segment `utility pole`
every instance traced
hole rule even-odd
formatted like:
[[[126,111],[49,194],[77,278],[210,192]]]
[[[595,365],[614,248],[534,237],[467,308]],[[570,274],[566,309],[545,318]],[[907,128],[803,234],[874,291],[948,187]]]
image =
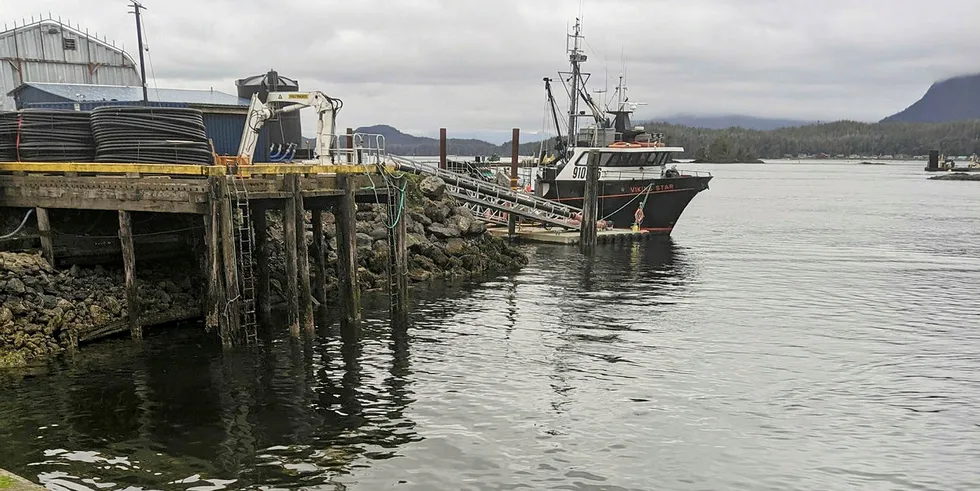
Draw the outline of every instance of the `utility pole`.
[[[148,93],[145,66],[141,19],[141,11],[146,8],[136,0],[131,0],[130,6],[134,9],[131,13],[135,14],[138,43],[140,65],[143,100],[144,105],[147,105],[148,101]]]

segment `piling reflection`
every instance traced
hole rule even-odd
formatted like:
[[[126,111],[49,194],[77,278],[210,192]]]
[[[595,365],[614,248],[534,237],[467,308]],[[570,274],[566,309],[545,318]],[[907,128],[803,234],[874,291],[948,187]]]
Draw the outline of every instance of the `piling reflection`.
[[[291,337],[285,329],[264,333],[258,347],[223,352],[196,328],[149,336],[142,346],[121,340],[81,351],[71,363],[57,369],[62,374],[17,382],[35,385],[30,391],[50,393],[55,402],[39,408],[23,408],[14,401],[0,401],[0,417],[18,413],[21,417],[0,419],[0,436],[41,427],[46,422],[62,422],[57,431],[48,433],[44,448],[68,450],[44,455],[41,451],[23,461],[4,461],[7,466],[41,475],[76,489],[93,488],[82,480],[96,476],[149,489],[191,488],[204,480],[225,487],[303,483],[315,487],[350,471],[355,462],[394,457],[401,446],[418,439],[406,408],[412,404],[409,319],[369,318],[363,321],[362,335],[358,343],[342,343],[338,333],[352,326],[321,326],[318,337]],[[104,469],[106,461],[120,462],[116,471]],[[188,481],[187,468],[200,475]],[[30,435],[19,434],[17,441],[30,441]]]

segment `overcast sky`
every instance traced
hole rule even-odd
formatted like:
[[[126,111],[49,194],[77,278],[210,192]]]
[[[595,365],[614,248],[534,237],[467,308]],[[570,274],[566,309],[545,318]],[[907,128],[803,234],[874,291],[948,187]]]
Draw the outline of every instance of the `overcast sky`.
[[[321,90],[346,102],[339,122],[343,127],[385,123],[413,133],[433,133],[440,125],[455,130],[506,130],[516,126],[531,132],[541,130],[544,113],[543,78],[566,68],[565,32],[580,10],[580,0],[143,0],[152,71],[151,87],[210,88],[235,93],[234,80],[275,69],[285,76],[298,79],[303,90]],[[632,99],[650,104],[638,110],[638,118],[684,113],[715,115],[734,114],[814,120],[851,119],[873,121],[903,109],[920,97],[934,80],[980,70],[980,0],[584,0],[583,15],[593,90],[619,75],[621,54],[625,54]],[[136,57],[134,24],[124,0],[0,0],[0,20],[8,23],[42,13],[58,16],[122,43]]]

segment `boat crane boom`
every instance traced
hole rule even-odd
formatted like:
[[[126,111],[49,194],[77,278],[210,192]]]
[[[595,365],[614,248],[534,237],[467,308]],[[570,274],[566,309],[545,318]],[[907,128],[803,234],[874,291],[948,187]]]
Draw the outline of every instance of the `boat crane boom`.
[[[311,92],[269,92],[265,103],[259,99],[258,94],[253,94],[248,111],[238,152],[238,156],[250,163],[253,159],[259,136],[259,132],[266,122],[278,115],[296,111],[308,107],[316,109],[318,116],[318,121],[315,151],[316,157],[321,164],[327,164],[333,140],[337,114],[344,104],[340,99],[332,98],[319,91]],[[276,105],[286,105],[281,107]]]

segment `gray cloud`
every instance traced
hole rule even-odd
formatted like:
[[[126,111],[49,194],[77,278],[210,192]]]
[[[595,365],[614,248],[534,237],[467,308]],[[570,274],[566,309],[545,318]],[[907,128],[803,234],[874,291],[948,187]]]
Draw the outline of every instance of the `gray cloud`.
[[[158,86],[205,88],[234,92],[234,79],[274,69],[300,80],[302,88],[322,90],[347,102],[339,121],[344,127],[385,122],[406,130],[430,133],[440,125],[459,130],[505,130],[516,125],[532,132],[542,128],[544,98],[541,79],[565,68],[565,31],[580,7],[578,0],[361,0],[357,1],[243,0],[144,0],[153,73]],[[911,0],[592,0],[585,2],[585,24],[594,89],[619,75],[621,53],[626,57],[632,98],[649,103],[639,110],[639,117],[679,113],[725,114],[729,113],[822,120],[841,119],[876,120],[912,104],[935,79],[980,70],[973,51],[980,43],[980,2],[969,0],[937,0],[927,3]],[[0,0],[6,23],[47,11],[118,40],[134,51],[133,22],[122,0],[89,0],[70,4],[57,0]]]

